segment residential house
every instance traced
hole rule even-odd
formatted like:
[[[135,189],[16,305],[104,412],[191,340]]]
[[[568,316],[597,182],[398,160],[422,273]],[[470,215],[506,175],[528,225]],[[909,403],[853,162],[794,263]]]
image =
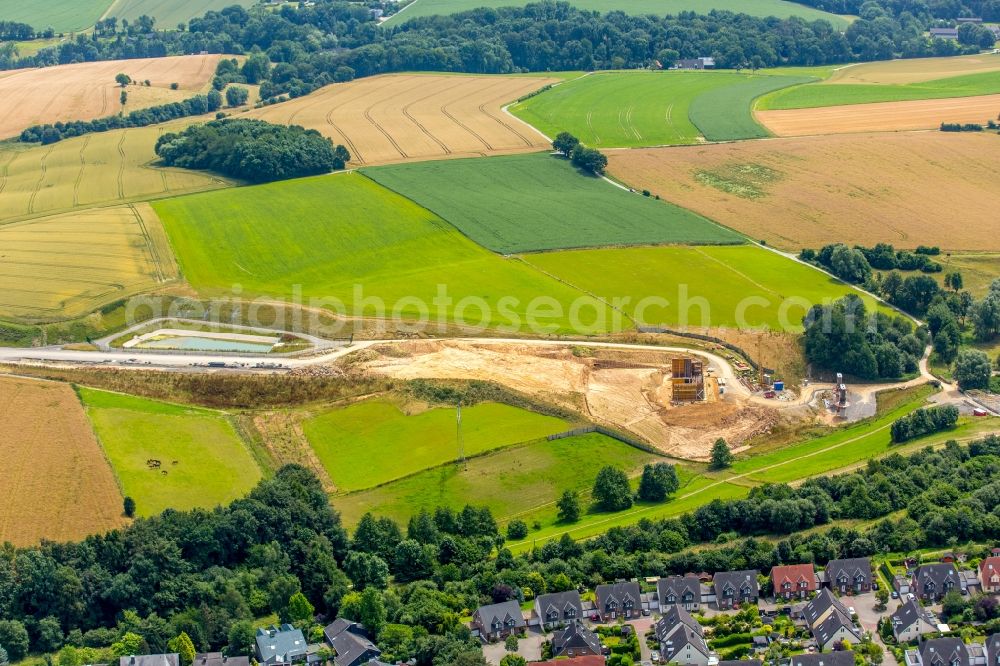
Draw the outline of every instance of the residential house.
[[[119,658],[119,666],[180,666],[179,654],[175,653],[169,654],[135,655],[123,656]]]
[[[817,590],[817,578],[812,564],[801,564],[797,565],[787,565],[774,567],[771,572],[771,580],[775,597],[788,600],[795,598],[803,599]]]
[[[827,565],[826,572],[827,582],[830,588],[842,594],[858,594],[871,591],[873,579],[871,565],[869,558],[832,559]]]
[[[961,580],[954,564],[948,563],[924,564],[915,570],[910,591],[922,599],[933,600],[940,600],[947,592],[961,587]]]
[[[552,658],[565,657],[572,657],[602,654],[602,646],[600,637],[588,629],[579,621],[571,621],[566,628],[554,634],[552,640]]]
[[[248,656],[236,656],[228,657],[219,652],[212,653],[202,653],[196,654],[192,666],[250,666],[250,661]]]
[[[715,573],[713,580],[713,585],[716,597],[716,603],[720,609],[730,609],[748,604],[756,604],[759,597],[759,585],[757,580],[758,572],[754,570]]]
[[[890,616],[890,620],[894,637],[898,643],[905,643],[918,640],[922,636],[935,632],[937,628],[937,622],[933,615],[921,606],[913,599],[909,599],[901,604]]]
[[[921,666],[970,666],[970,657],[968,649],[961,639],[952,637],[921,640],[917,650]]]
[[[676,576],[661,578],[657,583],[657,595],[659,606],[661,610],[670,605],[681,605],[685,610],[692,611],[697,610],[701,603],[701,583],[698,577],[691,575],[682,577]]]
[[[575,589],[571,591],[543,594],[536,597],[534,605],[534,612],[545,629],[583,619],[584,617],[580,595]]]
[[[339,618],[324,628],[324,637],[326,641],[335,651],[334,664],[338,666],[360,666],[380,657],[382,652],[369,638],[363,626],[358,623]]]
[[[929,32],[931,37],[935,39],[958,39],[958,32],[957,28],[931,28]]]
[[[979,579],[984,593],[1000,593],[1000,556],[991,556],[982,560],[979,567]]]
[[[517,601],[512,600],[504,602],[481,607],[474,613],[471,625],[473,630],[478,630],[480,637],[488,641],[495,641],[526,629],[526,624]]]
[[[1000,633],[991,636],[986,639],[985,645],[987,660],[987,666],[1000,666]]]
[[[273,626],[258,629],[256,634],[255,647],[257,661],[264,666],[272,666],[276,664],[288,664],[305,661],[307,656],[307,643],[301,630],[295,628],[289,624],[283,624],[280,628]]]
[[[697,621],[685,610],[677,605],[667,606],[662,616],[655,624],[653,628],[661,649],[661,662],[686,666],[708,666],[711,655],[701,627]]]
[[[591,656],[572,657],[568,659],[554,659],[546,661],[533,663],[532,666],[604,666],[606,659],[602,656]]]
[[[681,59],[676,62],[675,67],[677,69],[688,70],[694,70],[715,69],[715,61],[713,57],[698,57],[700,58],[685,59]]]
[[[621,583],[598,585],[595,591],[595,601],[596,611],[601,621],[606,622],[619,618],[632,619],[640,616],[642,611],[641,593],[638,583],[632,582],[619,582]]]
[[[748,659],[746,660],[723,660],[718,663],[718,666],[761,666],[761,662],[758,660]]]
[[[811,653],[795,655],[790,658],[788,666],[854,666],[854,653],[850,651],[836,651],[827,653]]]
[[[851,614],[841,601],[836,598],[830,590],[824,588],[803,608],[803,614],[817,644],[818,648],[822,651],[832,650],[844,642],[855,644],[861,642],[862,632],[856,626]]]

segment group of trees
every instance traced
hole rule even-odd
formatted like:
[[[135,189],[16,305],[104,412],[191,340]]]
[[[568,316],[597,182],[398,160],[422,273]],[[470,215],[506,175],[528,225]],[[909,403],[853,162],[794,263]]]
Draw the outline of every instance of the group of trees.
[[[560,132],[552,142],[553,149],[570,160],[572,164],[583,171],[592,175],[602,175],[607,165],[607,157],[596,149],[586,147],[573,135],[567,132]]]
[[[902,317],[891,317],[879,312],[869,313],[860,297],[853,293],[829,305],[815,305],[805,317],[804,351],[807,361],[829,371],[838,371],[864,379],[894,379],[916,371],[927,341],[924,329],[914,330],[913,323]]]
[[[23,130],[19,140],[23,142],[39,142],[43,144],[50,144],[65,139],[92,133],[132,127],[143,127],[185,117],[200,115],[217,111],[222,105],[222,97],[216,90],[211,90],[205,95],[197,95],[182,102],[177,102],[151,107],[122,114],[104,117],[89,121],[73,121],[50,124],[36,125]],[[122,96],[127,95],[123,89]]]
[[[179,133],[166,133],[157,140],[156,152],[167,165],[198,169],[208,169],[236,178],[256,183],[321,174],[344,168],[350,157],[346,147],[334,143],[314,130],[308,130],[296,125],[291,126],[277,125],[260,120],[242,119],[226,119],[189,127]]]
[[[891,427],[892,442],[901,443],[928,434],[952,428],[957,422],[959,415],[958,409],[952,405],[947,405],[922,409],[918,409],[908,415],[896,420]]]

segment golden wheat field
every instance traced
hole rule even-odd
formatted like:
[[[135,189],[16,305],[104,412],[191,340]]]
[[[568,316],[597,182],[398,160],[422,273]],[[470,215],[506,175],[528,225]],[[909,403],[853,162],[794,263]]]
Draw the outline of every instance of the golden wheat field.
[[[44,146],[23,144],[7,144],[0,147],[0,223],[8,221],[84,207],[204,190],[225,186],[227,182],[217,177],[201,172],[178,169],[153,168],[148,164],[156,159],[154,147],[159,134],[169,131],[178,131],[194,120],[189,120],[169,125],[121,130],[86,135]]]
[[[1000,220],[996,213],[996,202],[1000,200],[1000,184],[995,175],[1000,169],[1000,138],[993,133],[971,134],[916,132],[825,136],[694,146],[609,152],[609,173],[635,188],[644,189],[758,239],[791,251],[838,242],[867,245],[885,241],[902,248],[936,244],[946,250],[1000,251]]]
[[[123,524],[121,495],[113,473],[76,394],[68,384],[48,382],[11,377],[0,377],[0,426],[3,430],[4,481],[0,485],[0,543],[8,540],[16,546],[29,546],[45,539],[61,541],[78,540],[90,534],[107,531]]]
[[[276,123],[295,124],[314,129],[347,147],[354,163],[367,165],[433,158],[480,156],[536,150],[549,146],[545,138],[530,126],[502,111],[503,106],[556,80],[543,78],[419,74],[415,75],[383,75],[326,87],[305,97],[252,111],[245,115]]]
[[[1000,71],[1000,54],[978,54],[966,56],[930,58],[917,58],[861,63],[838,68],[823,84],[884,84],[895,85],[924,82],[939,79],[996,71]]]
[[[68,318],[83,315],[117,299],[152,289],[178,279],[178,270],[161,224],[149,204],[135,204],[106,208],[98,208],[0,225],[0,317],[21,320],[41,321]]]
[[[120,89],[114,80],[118,73],[125,73],[137,82],[150,81],[150,86],[128,85],[128,101],[125,111],[186,99],[205,88],[213,75],[220,55],[195,55],[144,59],[82,63],[15,71],[0,79],[0,139],[15,136],[31,125],[73,120],[88,120],[121,112]],[[178,90],[170,90],[171,83],[178,83]]]

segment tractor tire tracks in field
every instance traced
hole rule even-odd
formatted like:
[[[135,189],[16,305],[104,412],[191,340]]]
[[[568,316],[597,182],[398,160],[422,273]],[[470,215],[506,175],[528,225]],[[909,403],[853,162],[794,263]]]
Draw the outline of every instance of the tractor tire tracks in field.
[[[126,163],[126,156],[123,146],[126,136],[127,130],[123,130],[120,139],[117,144],[116,148],[120,161],[117,176],[117,186],[118,196],[121,200],[125,198],[124,191],[124,174]]]
[[[154,277],[156,281],[161,283],[167,281],[166,277],[162,268],[163,264],[156,247],[149,234],[142,216],[134,204],[130,204],[129,208],[139,229],[155,273]]]
[[[37,196],[42,187],[47,175],[47,160],[52,153],[56,144],[51,144],[49,148],[42,157],[39,163],[39,178],[30,196],[28,203],[28,214],[33,214],[35,211],[35,204]]]
[[[79,154],[80,166],[73,187],[73,206],[75,207],[79,206],[80,187],[87,164],[84,154],[89,144],[92,135],[88,133],[85,137],[80,149]]]
[[[401,110],[403,115],[408,119],[425,135],[439,146],[446,155],[450,155],[453,151],[442,141],[432,133],[410,113],[410,108],[418,103],[439,95],[443,95],[462,85],[462,82],[461,82],[442,91],[435,91],[423,97],[414,100],[403,106]]]

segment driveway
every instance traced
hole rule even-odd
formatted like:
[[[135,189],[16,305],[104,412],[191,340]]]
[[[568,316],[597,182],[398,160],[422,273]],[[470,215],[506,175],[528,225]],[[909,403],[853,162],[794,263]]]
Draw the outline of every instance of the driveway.
[[[535,629],[530,629],[526,636],[518,641],[518,649],[517,653],[529,662],[541,660],[541,644],[546,640],[546,636]],[[501,641],[497,643],[487,644],[483,646],[484,657],[488,663],[497,666],[507,653],[504,642]]]

